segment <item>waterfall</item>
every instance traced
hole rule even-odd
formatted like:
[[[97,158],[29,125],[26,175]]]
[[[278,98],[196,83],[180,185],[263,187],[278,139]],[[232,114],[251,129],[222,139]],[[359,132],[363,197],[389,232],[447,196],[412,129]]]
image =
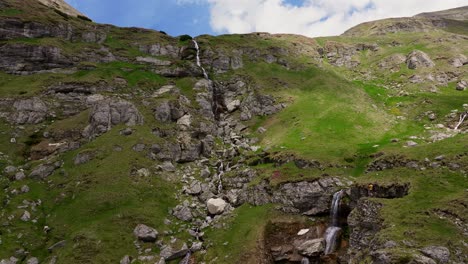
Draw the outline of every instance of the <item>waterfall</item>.
[[[326,248],[325,249],[325,255],[329,254],[335,251],[337,246],[337,242],[341,233],[341,229],[340,227],[336,227],[332,226],[328,228],[327,229],[325,233]]]
[[[220,194],[221,193],[223,188],[222,181],[222,177],[224,174],[225,169],[224,166],[223,162],[221,160],[221,163],[219,167],[218,168],[218,185],[217,190],[218,188],[218,194]],[[228,163],[226,167],[228,168],[229,164]]]
[[[340,237],[341,233],[341,229],[339,226],[339,217],[341,200],[345,191],[341,190],[336,192],[333,196],[330,213],[330,219],[331,217],[330,225],[327,229],[325,233],[325,240],[326,244],[325,253],[326,255],[331,253],[335,251],[337,246],[337,243]]]
[[[208,75],[203,67],[202,67],[200,59],[200,51],[199,46],[196,40],[194,39],[192,39],[192,41],[194,44],[196,51],[196,62],[197,66],[201,68],[203,72],[204,77],[205,79],[209,79]]]
[[[340,206],[342,197],[344,192],[342,191],[344,190],[339,190],[341,191],[336,192],[333,196],[332,202],[330,215],[331,221],[331,226],[339,226],[339,222],[338,224],[339,218]]]
[[[310,264],[310,262],[308,258],[307,257],[303,257],[301,261],[301,264]]]

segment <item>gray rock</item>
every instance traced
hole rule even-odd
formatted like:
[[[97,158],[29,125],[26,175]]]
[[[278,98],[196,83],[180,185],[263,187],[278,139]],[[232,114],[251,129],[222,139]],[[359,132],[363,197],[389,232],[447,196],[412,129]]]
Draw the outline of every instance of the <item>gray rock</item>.
[[[64,247],[66,244],[66,240],[61,240],[63,241],[60,241],[54,244],[48,248],[49,253],[50,252],[52,252],[56,249]]]
[[[24,172],[22,171],[20,171],[16,173],[15,176],[15,180],[19,181],[20,180],[24,179],[26,176]]]
[[[421,250],[422,253],[428,257],[433,258],[431,259],[437,260],[438,263],[448,263],[450,259],[450,252],[448,248],[440,246],[430,246],[422,249]]]
[[[228,112],[232,112],[238,109],[241,104],[240,100],[236,99],[237,100],[234,100],[230,102],[226,105],[226,107],[228,111]]]
[[[132,148],[133,150],[137,152],[141,152],[145,150],[146,146],[145,144],[139,143],[135,145]]]
[[[19,125],[24,124],[36,124],[40,123],[45,120],[45,119],[48,114],[48,109],[46,105],[42,100],[35,96],[34,98],[15,101],[13,107],[15,110],[12,115],[10,121],[14,123]]]
[[[213,199],[214,198],[207,200],[207,206],[209,213],[215,215],[223,213],[225,209],[228,204],[222,199],[221,198]]]
[[[80,153],[79,153],[75,156],[74,160],[74,164],[77,165],[79,165],[87,163],[93,159],[95,155],[95,153],[88,151]]]
[[[0,264],[17,264],[19,260],[19,259],[16,258],[12,256],[13,257],[11,257],[8,259],[4,259],[0,260]]]
[[[168,172],[173,172],[177,169],[176,168],[172,163],[171,161],[164,161],[161,165],[157,166],[162,170]]]
[[[185,221],[191,221],[193,218],[193,214],[191,210],[188,206],[182,205],[177,205],[173,210],[173,215],[180,220]]]
[[[133,232],[134,234],[137,238],[138,239],[144,242],[155,242],[158,236],[158,232],[153,228],[150,227],[143,224],[138,224],[140,225],[137,225]]]
[[[318,256],[325,251],[325,242],[323,238],[317,238],[319,239],[308,240],[304,242],[300,245],[297,248],[300,254],[305,256],[312,257]]]
[[[211,174],[211,173],[208,167],[204,167],[200,172],[200,177],[204,178],[208,178]]]
[[[418,145],[419,144],[413,141],[407,141],[406,144],[407,147],[413,147]]]
[[[177,125],[181,127],[182,129],[186,129],[190,128],[191,124],[191,115],[189,114],[187,114],[181,117],[177,120]]]
[[[454,67],[458,68],[463,66],[468,63],[468,59],[465,55],[461,54],[459,54],[454,58],[450,60],[450,64]]]
[[[28,259],[26,263],[27,264],[39,264],[39,262],[38,258],[34,257],[32,257]]]
[[[459,82],[458,82],[456,86],[456,90],[461,91],[463,91],[468,88],[468,82],[463,80]]]
[[[128,127],[129,128],[126,128],[120,131],[120,134],[126,136],[128,136],[132,134],[133,133],[133,129],[132,129]]]
[[[48,164],[42,164],[38,166],[30,173],[29,177],[35,179],[44,179],[51,175],[55,170],[61,167],[62,163],[60,162],[54,162],[56,163]]]
[[[378,245],[374,241],[377,237],[377,233],[381,230],[383,221],[384,220],[380,218],[379,214],[383,204],[370,200],[366,198],[361,198],[358,202],[355,208],[353,209],[348,217],[348,222],[350,229],[350,247],[354,250],[359,252],[364,249],[369,249]]]
[[[95,103],[91,111],[89,119],[89,124],[83,132],[84,137],[92,138],[100,135],[106,132],[116,125],[123,124],[130,126],[138,125],[143,123],[143,118],[136,107],[131,103],[127,101],[119,99],[104,99]]]
[[[191,186],[186,187],[185,190],[186,193],[192,195],[197,195],[201,193],[202,191],[201,182],[195,180],[189,185]]]
[[[20,219],[25,222],[29,221],[31,219],[31,215],[28,211],[24,211],[24,212]]]
[[[74,65],[73,61],[62,54],[62,50],[58,47],[48,46],[33,45],[22,43],[7,43],[7,44],[0,46],[0,69],[8,73],[23,75],[36,73],[58,69],[69,68]]]
[[[151,64],[157,66],[168,66],[172,64],[171,61],[156,59],[158,58],[148,57],[138,57],[135,59],[139,62],[142,62]]]
[[[120,264],[130,264],[132,261],[132,257],[131,257],[128,255],[124,256],[120,261]]]
[[[190,250],[191,252],[195,252],[200,251],[203,247],[203,242],[194,242],[191,247]]]
[[[413,264],[437,264],[434,260],[425,256],[416,254],[412,257],[414,258],[408,263]]]
[[[17,170],[18,169],[14,166],[8,165],[10,166],[6,166],[4,170],[4,173],[8,175],[15,173]]]
[[[435,66],[435,64],[426,53],[423,52],[418,50],[413,50],[407,57],[406,62],[409,69],[426,68],[431,68]]]
[[[27,193],[31,190],[30,189],[27,185],[23,185],[21,188],[21,192],[23,193]]]

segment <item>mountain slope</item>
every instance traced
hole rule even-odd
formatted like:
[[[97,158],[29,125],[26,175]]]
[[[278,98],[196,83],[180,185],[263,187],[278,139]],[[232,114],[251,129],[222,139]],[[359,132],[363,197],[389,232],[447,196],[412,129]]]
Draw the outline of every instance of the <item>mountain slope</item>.
[[[62,12],[71,16],[76,16],[74,17],[80,16],[84,16],[84,15],[75,9],[63,0],[38,0],[45,5],[50,7],[54,9],[60,10]]]
[[[3,191],[0,195],[0,258],[5,263],[81,263],[157,263],[178,263],[183,257],[197,263],[298,263],[307,256],[312,262],[387,263],[463,263],[468,253],[466,246],[467,222],[468,121],[458,122],[468,108],[468,95],[465,86],[468,79],[468,39],[463,28],[455,33],[435,27],[432,18],[413,18],[373,22],[359,26],[343,36],[313,39],[295,35],[272,35],[265,33],[197,37],[201,65],[209,73],[208,81],[197,63],[197,45],[189,39],[172,37],[158,31],[98,24],[45,6],[34,0],[0,0],[0,181]],[[333,195],[344,189],[339,222],[343,231],[341,246],[328,256],[322,250],[309,254],[298,249],[304,242],[322,238],[328,225]],[[438,13],[438,22],[461,17],[460,10]],[[411,30],[386,30],[387,24],[395,21]],[[296,235],[302,229],[310,229],[305,236]]]
[[[393,18],[363,23],[348,30],[342,35],[346,36],[375,36],[389,33],[410,32],[430,32],[438,30],[442,30],[456,33],[467,34],[468,22],[468,7],[462,7],[453,9],[445,11],[419,14],[411,18]]]

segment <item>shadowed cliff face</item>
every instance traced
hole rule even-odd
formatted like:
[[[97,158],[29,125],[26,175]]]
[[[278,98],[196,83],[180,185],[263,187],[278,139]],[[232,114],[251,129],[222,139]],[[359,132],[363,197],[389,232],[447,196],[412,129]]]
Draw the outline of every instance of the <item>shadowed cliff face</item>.
[[[16,1],[2,0],[0,4],[0,176],[0,221],[5,229],[0,230],[0,259],[7,261],[73,263],[128,263],[133,259],[142,263],[154,263],[164,259],[182,259],[210,263],[236,263],[240,261],[288,261],[296,263],[306,257],[318,262],[356,262],[368,259],[381,263],[399,262],[432,263],[461,262],[466,256],[466,248],[462,242],[466,228],[466,173],[468,169],[467,138],[468,122],[460,122],[461,115],[468,110],[467,77],[468,39],[461,24],[459,11],[437,13],[437,18],[412,18],[372,22],[350,30],[352,37],[347,36],[312,39],[298,35],[260,33],[196,37],[199,50],[189,38],[178,39],[154,30],[95,24],[56,1],[52,8],[33,0]],[[324,257],[322,236],[330,211],[333,194],[345,189],[338,221],[343,229],[342,249],[332,256]],[[297,232],[308,227],[311,233],[301,236]]]

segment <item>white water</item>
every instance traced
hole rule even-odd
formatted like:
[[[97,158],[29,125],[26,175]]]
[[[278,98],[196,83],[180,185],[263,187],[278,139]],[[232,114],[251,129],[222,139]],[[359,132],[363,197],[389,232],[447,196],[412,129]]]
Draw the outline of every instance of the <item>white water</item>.
[[[221,193],[223,188],[222,181],[222,176],[225,174],[223,173],[229,169],[229,164],[226,165],[226,169],[224,166],[223,162],[221,160],[221,163],[219,167],[218,168],[218,185],[217,190],[218,188],[218,194],[220,194]]]
[[[468,115],[468,113],[466,112],[465,112],[461,114],[459,120],[459,121],[455,127],[454,130],[458,130],[459,126],[463,123],[465,119]]]
[[[331,253],[335,251],[337,247],[337,243],[341,234],[341,229],[339,226],[339,219],[341,199],[342,199],[344,192],[342,189],[333,195],[330,214],[331,221],[331,225],[327,229],[325,233],[325,240],[326,244],[325,253],[326,255]]]
[[[202,67],[200,59],[200,51],[199,46],[196,40],[194,39],[192,39],[192,41],[194,44],[196,51],[196,62],[197,66],[201,68],[203,72],[204,77],[205,79],[209,79],[208,75],[203,67]]]
[[[332,227],[327,228],[326,232],[325,233],[326,248],[325,249],[325,255],[329,254],[335,251],[337,247],[337,242],[341,233],[341,228],[332,226]]]
[[[339,217],[340,205],[343,194],[344,193],[343,190],[339,190],[341,191],[336,192],[333,196],[332,202],[330,215],[331,219],[331,225],[334,226],[338,226]]]
[[[301,261],[301,264],[310,264],[310,262],[308,258],[304,257],[303,257]]]

